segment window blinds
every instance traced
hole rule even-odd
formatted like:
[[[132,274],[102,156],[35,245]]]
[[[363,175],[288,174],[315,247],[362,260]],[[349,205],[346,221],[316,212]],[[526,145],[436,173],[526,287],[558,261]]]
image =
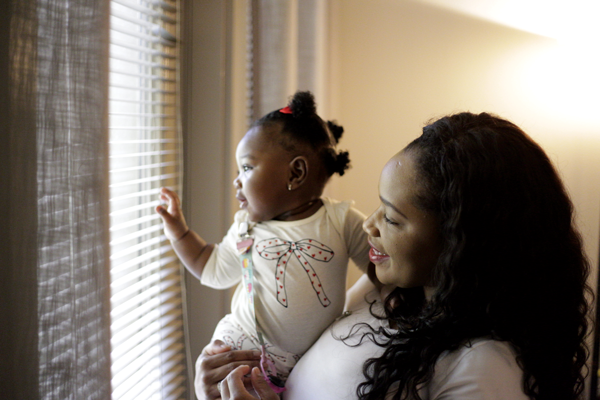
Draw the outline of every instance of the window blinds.
[[[186,382],[181,275],[179,263],[162,231],[160,219],[154,210],[158,202],[159,187],[166,186],[180,192],[180,139],[178,127],[177,40],[178,1],[174,0],[111,0],[109,117],[110,133],[110,200],[112,399],[177,399],[186,397]]]

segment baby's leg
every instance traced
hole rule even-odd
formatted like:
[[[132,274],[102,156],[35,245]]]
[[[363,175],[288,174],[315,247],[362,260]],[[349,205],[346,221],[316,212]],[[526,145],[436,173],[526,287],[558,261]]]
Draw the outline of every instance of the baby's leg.
[[[235,318],[230,314],[228,314],[219,322],[216,328],[211,341],[217,339],[221,340],[233,350],[248,350],[259,349],[261,346],[256,347],[250,338],[250,334],[245,331],[240,325],[235,322]]]
[[[229,313],[220,321],[215,329],[212,340],[218,339],[223,341],[234,350],[261,350],[261,345],[255,333],[249,333],[238,324],[233,316]],[[301,356],[283,350],[266,341],[265,344],[266,355],[274,365],[277,371],[277,376],[285,382],[291,370]]]

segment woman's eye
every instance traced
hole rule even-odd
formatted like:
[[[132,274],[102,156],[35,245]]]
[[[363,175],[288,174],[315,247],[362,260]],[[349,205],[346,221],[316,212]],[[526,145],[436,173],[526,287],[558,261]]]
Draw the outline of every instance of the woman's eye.
[[[252,169],[252,167],[248,165],[244,165],[243,164],[242,169],[244,172],[248,171]]]
[[[391,220],[387,217],[388,216],[384,214],[384,219],[387,224],[393,225],[397,225],[399,224]]]

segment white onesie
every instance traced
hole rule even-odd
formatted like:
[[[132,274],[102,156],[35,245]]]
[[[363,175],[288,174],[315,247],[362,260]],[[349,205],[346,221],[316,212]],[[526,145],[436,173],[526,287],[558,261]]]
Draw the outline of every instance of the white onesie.
[[[343,310],[345,300],[347,267],[349,258],[364,272],[369,264],[367,236],[362,227],[365,216],[346,202],[322,198],[324,204],[313,216],[297,221],[266,221],[255,224],[250,232],[254,239],[252,254],[254,280],[256,317],[264,334],[268,354],[274,363],[281,378],[285,379],[298,359]],[[203,270],[201,284],[217,289],[223,289],[238,285],[232,300],[232,312],[218,324],[213,339],[221,339],[236,349],[255,349],[260,348],[256,335],[255,322],[250,310],[241,280],[241,268],[236,246],[240,222],[247,218],[245,210],[236,213],[235,222],[221,243],[215,247]]]

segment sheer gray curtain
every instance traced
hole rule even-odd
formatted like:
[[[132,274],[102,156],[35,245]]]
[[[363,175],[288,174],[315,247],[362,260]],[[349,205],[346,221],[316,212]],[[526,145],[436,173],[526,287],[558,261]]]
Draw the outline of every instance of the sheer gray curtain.
[[[327,19],[329,8],[329,0],[292,0],[288,1],[272,0],[249,0],[249,18],[251,22],[249,41],[249,63],[250,119],[253,120],[273,110],[286,105],[289,97],[297,90],[309,90],[314,93],[319,104],[319,112],[322,113],[327,102],[327,92],[326,73],[328,62],[328,30]]]
[[[108,227],[107,99],[108,1],[84,0],[3,0],[0,18],[0,92],[2,142],[0,146],[2,201],[2,226],[0,288],[0,397],[9,399],[110,399]]]

